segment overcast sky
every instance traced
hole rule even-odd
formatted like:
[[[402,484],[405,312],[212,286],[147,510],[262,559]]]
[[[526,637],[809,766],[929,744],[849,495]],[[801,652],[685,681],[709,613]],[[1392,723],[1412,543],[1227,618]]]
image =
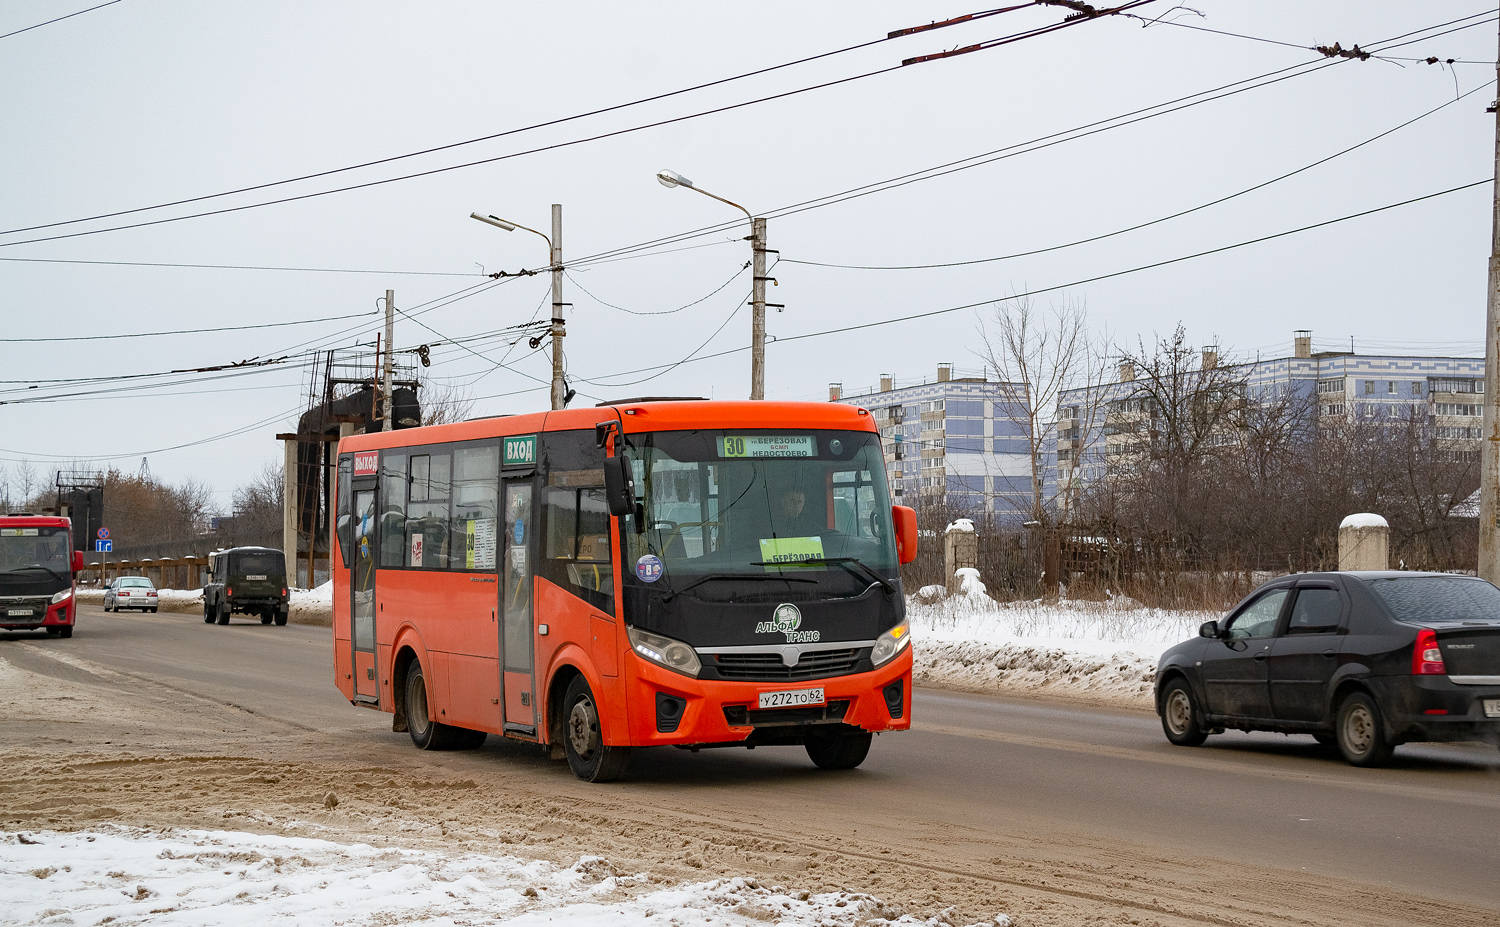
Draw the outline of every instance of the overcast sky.
[[[780,252],[767,331],[782,339],[1058,287],[1035,298],[1085,303],[1094,324],[1126,342],[1185,323],[1190,341],[1242,357],[1288,354],[1294,329],[1311,328],[1317,346],[1370,353],[1481,354],[1492,192],[1488,184],[1243,248],[1092,282],[1080,282],[1448,190],[1493,177],[1496,24],[1490,2],[1235,2],[1151,3],[1134,11],[1172,25],[1115,17],[952,58],[896,68],[902,60],[1061,23],[1067,11],[1039,6],[887,42],[613,112],[352,171],[196,203],[63,226],[56,223],[236,190],[505,132],[873,41],[894,30],[987,9],[948,2],[577,3],[183,2],[127,0],[0,40],[0,292],[6,339],[96,336],[290,322],[374,312],[386,288],[421,322],[397,321],[397,349],[545,318],[546,275],[490,282],[479,273],[546,266],[543,240],[470,221],[474,209],[547,231],[550,203],[564,204],[568,370],[579,404],[638,395],[748,396],[747,350],[630,375],[626,372],[746,347],[750,334],[747,222],[612,261],[583,259],[736,220],[735,209],[653,179],[665,167],[769,219],[769,245]],[[270,328],[124,339],[1,343],[0,458],[51,467],[74,458],[207,482],[227,512],[233,489],[282,454],[275,438],[307,403],[307,349],[373,342],[378,316],[371,316]],[[861,391],[883,374],[918,382],[943,361],[978,370],[974,345],[990,305],[767,347],[767,399],[822,399],[831,380]],[[547,354],[494,340],[434,348],[425,377],[476,397],[476,415],[544,409]],[[1174,112],[853,199],[782,215],[787,207],[1014,146],[1274,72],[1284,80]],[[1062,246],[1190,209],[1307,166],[1472,92],[1478,91],[1358,150],[1220,205],[1123,235],[1025,257],[927,270],[852,270],[790,262],[896,266],[968,261]],[[60,385],[43,381],[142,374],[287,355],[297,360],[236,375]],[[334,194],[131,229],[32,241],[298,196],[486,159],[490,163]],[[4,0],[0,36],[92,6],[90,0]],[[889,69],[894,70],[698,118],[516,157],[503,157]],[[1310,45],[1388,47],[1400,35],[1387,60],[1324,60]],[[370,270],[357,274],[67,263],[131,262]]]

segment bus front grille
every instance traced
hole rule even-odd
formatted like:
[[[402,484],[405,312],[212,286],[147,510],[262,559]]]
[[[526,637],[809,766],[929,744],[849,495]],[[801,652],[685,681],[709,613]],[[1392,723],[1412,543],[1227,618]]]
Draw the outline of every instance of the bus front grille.
[[[727,653],[713,654],[712,665],[720,679],[738,681],[765,681],[776,682],[817,679],[852,674],[861,663],[862,653],[860,648],[803,652],[796,666],[785,666],[780,653]]]
[[[848,710],[849,700],[832,700],[824,705],[769,709],[752,709],[745,705],[730,705],[723,708],[726,721],[730,726],[744,726],[765,727],[842,722]]]

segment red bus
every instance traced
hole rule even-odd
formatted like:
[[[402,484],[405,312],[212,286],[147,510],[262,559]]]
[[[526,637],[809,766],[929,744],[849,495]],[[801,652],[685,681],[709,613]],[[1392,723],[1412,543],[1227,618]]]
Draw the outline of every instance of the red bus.
[[[822,768],[853,768],[865,759],[873,733],[910,728],[912,660],[898,565],[916,556],[916,513],[889,501],[879,433],[867,411],[836,403],[641,401],[353,436],[340,441],[335,515],[334,650],[337,686],[353,704],[394,713],[393,726],[425,749],[477,747],[489,733],[545,745],[586,781],[607,781],[624,773],[631,747],[801,745]]]
[[[73,550],[70,518],[17,513],[0,517],[0,630],[42,630],[65,639],[71,637],[75,621],[75,574],[83,569],[83,553]]]

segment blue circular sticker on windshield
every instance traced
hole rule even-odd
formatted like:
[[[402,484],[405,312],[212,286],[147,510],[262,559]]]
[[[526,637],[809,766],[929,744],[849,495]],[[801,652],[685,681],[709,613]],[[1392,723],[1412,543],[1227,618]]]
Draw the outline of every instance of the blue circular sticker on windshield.
[[[651,583],[659,579],[663,573],[663,563],[656,555],[648,554],[639,558],[636,564],[635,569],[638,577],[644,582]]]
[[[518,545],[524,543],[524,522],[518,519],[514,524],[513,529],[513,535],[514,543]]]

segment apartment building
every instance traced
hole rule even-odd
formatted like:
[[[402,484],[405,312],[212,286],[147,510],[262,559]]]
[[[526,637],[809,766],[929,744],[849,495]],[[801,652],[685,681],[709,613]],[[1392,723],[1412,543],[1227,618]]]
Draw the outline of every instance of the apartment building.
[[[991,516],[1003,523],[1019,524],[1028,518],[1032,507],[1032,475],[1023,391],[1014,384],[987,379],[981,372],[956,376],[952,364],[939,364],[935,380],[898,384],[893,376],[881,375],[879,388],[846,395],[841,383],[830,384],[830,400],[856,405],[870,411],[880,429],[893,500],[908,506],[937,501],[952,509],[977,516]],[[1050,475],[1051,460],[1043,460]]]

